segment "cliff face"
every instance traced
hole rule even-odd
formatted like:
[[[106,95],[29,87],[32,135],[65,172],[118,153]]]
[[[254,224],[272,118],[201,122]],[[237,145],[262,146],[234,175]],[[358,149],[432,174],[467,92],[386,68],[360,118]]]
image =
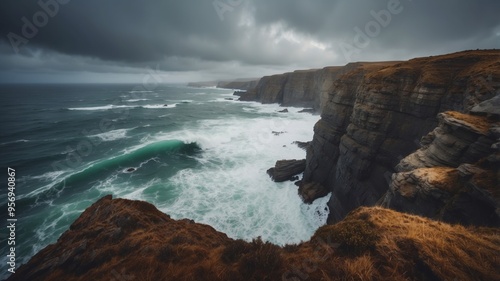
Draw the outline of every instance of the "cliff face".
[[[240,100],[247,101],[257,101],[263,103],[278,103],[284,106],[290,106],[311,107],[318,111],[321,111],[322,98],[330,89],[338,74],[342,71],[343,67],[327,67],[319,70],[302,70],[281,74],[263,77],[255,88],[248,91],[246,95],[242,96]]]
[[[256,87],[260,79],[251,79],[253,80],[248,80],[222,81],[218,82],[216,86],[218,88],[234,89],[245,90],[245,91]]]
[[[297,71],[287,74],[286,82],[283,87],[283,95],[281,104],[284,106],[296,106],[313,107],[316,96],[314,89],[315,83],[314,85],[316,71],[312,70],[307,71]]]
[[[189,220],[174,220],[146,202],[115,199],[108,195],[89,207],[54,244],[43,249],[26,264],[22,266],[7,280],[11,281],[24,280],[122,280],[259,280],[500,280],[500,261],[497,256],[500,249],[500,231],[496,229],[455,226],[381,208],[361,208],[352,213],[341,224],[322,226],[308,242],[281,247],[257,240],[250,242],[234,240],[206,225],[197,224]]]
[[[328,99],[329,93],[332,92],[335,82],[343,75],[354,70],[362,65],[366,66],[387,65],[397,62],[371,63],[365,62],[363,63],[350,63],[344,66],[334,66],[316,70],[298,70],[293,72],[263,77],[256,86],[241,97],[240,100],[245,101],[257,101],[263,103],[278,103],[284,106],[292,106],[309,107],[313,108],[318,112],[322,112],[323,107]]]
[[[324,102],[321,119],[314,127],[315,135],[307,154],[307,165],[302,184],[312,183],[334,193],[329,203],[330,211],[329,223],[337,222],[346,216],[348,212],[360,206],[372,206],[387,192],[394,168],[402,158],[419,148],[419,139],[438,125],[437,114],[448,110],[467,111],[480,102],[491,98],[497,93],[498,85],[493,82],[500,80],[500,51],[470,51],[441,56],[415,59],[406,62],[386,64],[359,64],[352,70],[338,77]]]
[[[500,226],[500,144],[500,123],[496,121],[500,116],[500,106],[497,113],[493,116],[481,116],[449,112],[439,114],[439,126],[422,140],[422,148],[404,158],[396,167],[398,173],[393,174],[389,189],[381,203],[384,207],[450,222],[471,225]]]
[[[259,82],[255,88],[247,92],[247,95],[242,96],[242,100],[253,100],[258,101],[265,104],[270,103],[283,103],[283,92],[284,86],[287,81],[289,73],[282,74],[262,77]],[[253,96],[249,99],[248,96]]]

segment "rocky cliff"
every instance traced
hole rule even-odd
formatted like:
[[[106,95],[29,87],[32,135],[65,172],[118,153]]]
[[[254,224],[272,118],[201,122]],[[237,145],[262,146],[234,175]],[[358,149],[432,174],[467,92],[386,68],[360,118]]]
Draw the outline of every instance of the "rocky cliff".
[[[397,173],[393,174],[389,189],[381,203],[384,207],[437,219],[449,222],[470,225],[500,226],[500,121],[500,106],[494,111],[483,116],[449,112],[439,114],[439,126],[432,132],[422,139],[421,148],[403,159],[396,167]]]
[[[234,89],[243,90],[245,91],[256,87],[260,79],[237,79],[239,80],[229,81],[219,81],[216,86],[218,88]]]
[[[315,126],[313,140],[307,154],[307,165],[302,184],[313,184],[333,193],[329,203],[330,211],[329,223],[333,223],[341,220],[352,210],[360,206],[373,206],[385,194],[391,181],[391,176],[400,160],[420,147],[420,139],[434,129],[438,123],[437,113],[452,110],[466,112],[479,103],[492,98],[498,93],[499,85],[494,81],[500,81],[500,51],[470,51],[441,56],[413,59],[405,62],[380,64],[359,64],[352,70],[338,77],[324,101],[321,119]],[[489,143],[479,143],[475,148],[480,149]],[[458,162],[469,160],[465,157]]]
[[[314,139],[307,146],[306,170],[299,190],[307,203],[331,191],[329,225],[319,228],[309,242],[281,247],[263,242],[259,239],[249,242],[232,239],[208,226],[188,220],[174,220],[148,203],[104,197],[86,210],[55,243],[45,248],[7,280],[301,280],[500,280],[500,227],[500,84],[500,50],[462,52],[443,56],[414,59],[406,62],[354,63],[346,66],[264,77],[254,90],[245,95],[263,102],[284,102],[300,104],[311,104],[322,109],[321,117],[314,129]],[[394,210],[377,207],[359,207],[380,205]],[[311,88],[316,94],[306,94]]]
[[[328,98],[329,93],[333,90],[334,82],[343,75],[363,65],[368,65],[377,66],[395,63],[395,62],[374,63],[368,62],[360,62],[356,63],[350,63],[344,66],[333,66],[315,70],[298,70],[293,72],[263,77],[256,86],[239,99],[243,101],[257,101],[263,103],[278,103],[284,106],[294,106],[314,108],[316,112],[321,112],[324,105]]]
[[[242,96],[239,100],[250,101],[257,101],[263,103],[278,103],[284,106],[295,106],[315,108],[316,110],[320,110],[321,98],[321,93],[327,91],[335,79],[335,75],[342,67],[329,67],[318,70],[299,70],[293,72],[263,77],[254,89],[248,91],[246,95]]]
[[[438,222],[381,208],[361,208],[352,213],[341,223],[321,227],[308,242],[282,247],[263,242],[259,239],[249,242],[231,239],[209,226],[195,223],[189,220],[174,220],[147,202],[114,199],[108,195],[89,207],[54,244],[47,246],[18,269],[8,280],[12,281],[79,280],[117,280],[122,281],[147,280],[499,280],[500,229],[482,228],[470,228]]]

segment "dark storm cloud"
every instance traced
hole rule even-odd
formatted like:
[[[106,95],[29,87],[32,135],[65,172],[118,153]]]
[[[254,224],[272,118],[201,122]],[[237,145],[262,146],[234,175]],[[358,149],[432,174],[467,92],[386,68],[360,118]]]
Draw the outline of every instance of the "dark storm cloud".
[[[314,1],[296,0],[253,1],[247,0],[206,0],[165,1],[157,0],[142,1],[132,0],[52,0],[30,1],[4,0],[0,2],[0,32],[2,39],[0,46],[0,71],[13,71],[84,71],[102,73],[131,73],[138,72],[147,65],[159,65],[163,71],[210,72],[229,76],[234,74],[234,66],[252,71],[249,76],[264,74],[270,70],[289,70],[297,68],[310,68],[336,64],[344,64],[351,60],[405,59],[419,55],[430,55],[467,49],[500,47],[500,24],[498,14],[500,10],[500,1],[492,0],[467,1],[431,0],[413,1],[409,0],[347,1],[318,0]],[[373,14],[388,9],[388,3],[399,2],[400,12],[392,15],[386,26],[380,25],[375,35],[368,37],[369,41],[360,48],[354,44],[359,29],[364,32],[368,23],[375,21]],[[47,24],[39,28],[34,36],[18,43],[19,54],[11,46],[13,35],[24,37],[22,29],[26,21],[45,20],[33,16],[43,10],[39,2],[57,4],[58,10],[47,17]],[[354,45],[354,52],[352,58],[346,56],[342,44]]]

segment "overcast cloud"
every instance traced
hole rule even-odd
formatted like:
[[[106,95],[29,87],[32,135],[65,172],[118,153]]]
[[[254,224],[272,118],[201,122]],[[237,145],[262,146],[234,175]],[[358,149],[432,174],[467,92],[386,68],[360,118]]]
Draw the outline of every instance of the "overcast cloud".
[[[420,56],[434,55],[470,49],[500,48],[500,1],[494,0],[420,0],[361,0],[355,1],[311,0],[188,0],[180,1],[142,0],[45,0],[35,1],[1,0],[0,8],[0,82],[140,82],[147,68],[160,69],[164,82],[183,82],[260,76],[299,69],[319,68],[330,65],[343,65],[351,61],[370,60],[402,60]],[[45,10],[40,3],[46,3]]]

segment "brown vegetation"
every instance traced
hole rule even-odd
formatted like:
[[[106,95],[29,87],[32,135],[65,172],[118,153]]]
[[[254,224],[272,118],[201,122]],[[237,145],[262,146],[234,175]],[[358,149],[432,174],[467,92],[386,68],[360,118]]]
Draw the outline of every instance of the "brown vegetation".
[[[468,127],[473,130],[477,131],[485,135],[487,135],[492,123],[493,122],[489,121],[487,117],[467,114],[462,113],[454,111],[448,111],[443,114],[445,114],[454,119],[455,122],[460,122],[460,124]]]
[[[35,256],[8,280],[500,280],[500,266],[500,230],[491,228],[470,228],[434,221],[381,208],[360,208],[350,214],[341,223],[321,227],[309,242],[281,247],[256,239],[251,242],[234,240],[206,225],[197,224],[189,220],[173,220],[146,202],[113,199],[109,195],[88,208],[61,237],[56,244],[50,245]]]

